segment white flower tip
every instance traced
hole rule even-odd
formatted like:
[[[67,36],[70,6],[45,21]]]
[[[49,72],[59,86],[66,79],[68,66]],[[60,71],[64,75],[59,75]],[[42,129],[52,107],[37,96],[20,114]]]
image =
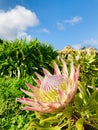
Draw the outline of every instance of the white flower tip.
[[[54,60],[54,74],[61,74],[60,70],[58,66]]]

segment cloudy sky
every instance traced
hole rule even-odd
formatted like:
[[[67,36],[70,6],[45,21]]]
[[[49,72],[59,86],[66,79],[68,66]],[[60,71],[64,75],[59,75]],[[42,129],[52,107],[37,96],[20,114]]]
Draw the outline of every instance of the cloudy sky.
[[[26,37],[28,41],[29,40],[32,39],[37,38],[42,42],[46,42],[52,45],[55,49],[59,50],[64,48],[65,46],[69,45],[77,49],[85,46],[86,47],[88,46],[97,48],[98,50],[98,0],[0,0],[0,38],[8,40],[13,40],[17,37],[18,38],[22,38]]]

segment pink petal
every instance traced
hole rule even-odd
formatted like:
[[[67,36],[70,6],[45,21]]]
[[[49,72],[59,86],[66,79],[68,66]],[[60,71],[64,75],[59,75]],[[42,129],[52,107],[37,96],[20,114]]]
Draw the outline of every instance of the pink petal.
[[[36,89],[35,87],[28,83],[26,83],[26,86],[33,91]]]
[[[34,94],[23,89],[20,90],[29,96],[32,97],[34,97]]]
[[[47,69],[43,68],[43,71],[45,75],[52,75]]]
[[[43,102],[39,101],[37,101],[38,104],[43,107],[47,107],[48,103]]]
[[[65,104],[67,104],[72,100],[73,94],[74,93],[67,93],[67,98],[66,96]]]
[[[42,108],[38,106],[39,107],[33,107],[27,106],[23,108],[23,110],[36,111],[46,113],[49,111],[47,111]]]
[[[33,77],[32,77],[35,82],[36,82],[38,86],[40,86],[41,82],[42,81],[38,80]]]
[[[53,111],[52,109],[42,109],[38,107],[24,107],[23,110],[36,111],[44,113],[49,113]]]
[[[46,76],[45,77],[40,87],[41,90],[45,90],[46,91],[50,90],[55,89],[64,81],[64,79],[62,75],[55,75],[49,76],[50,75]]]
[[[71,61],[71,65],[70,72],[70,78],[72,81],[73,83],[74,79],[74,76],[75,70],[74,66],[73,61]]]
[[[73,87],[71,91],[67,93],[67,100],[65,101],[70,102],[75,95],[78,87],[77,82]]]
[[[41,75],[36,72],[35,73],[37,77],[38,77],[41,82],[42,82],[43,78]]]
[[[57,102],[56,103],[52,103],[48,105],[50,108],[54,110],[55,109],[57,109],[61,107],[61,103]]]
[[[60,70],[57,64],[56,63],[55,61],[54,64],[54,74],[61,74]]]
[[[59,89],[58,88],[58,92],[60,99],[61,104],[63,104],[66,99],[66,95],[63,90]]]
[[[68,77],[68,72],[66,62],[62,59],[61,59],[63,66],[63,71],[62,71],[65,76]]]
[[[75,94],[77,90],[78,86],[77,82],[76,82],[73,87],[72,92],[71,90],[72,95],[76,95]]]
[[[76,82],[78,80],[79,74],[80,65],[79,64],[74,75],[74,81]]]
[[[77,82],[69,92],[67,92],[66,96],[67,94],[66,101],[64,102],[69,103],[75,95],[76,92],[78,87]]]
[[[33,100],[28,98],[20,98],[16,101],[26,104],[33,106]]]

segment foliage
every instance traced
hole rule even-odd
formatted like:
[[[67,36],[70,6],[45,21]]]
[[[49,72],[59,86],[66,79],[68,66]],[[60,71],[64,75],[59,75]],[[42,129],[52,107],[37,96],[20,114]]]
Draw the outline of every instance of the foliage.
[[[28,78],[24,78],[26,79],[19,80],[15,78],[11,79],[13,78],[5,79],[7,78],[0,79],[0,130],[21,130],[19,129],[24,130],[26,130],[28,126],[28,123],[30,120],[34,115],[34,113],[27,112],[25,111],[21,111],[22,105],[18,104],[16,99],[18,98],[16,97],[23,96],[23,93],[20,92],[20,88],[24,86],[25,82],[32,82],[31,78],[30,77]]]
[[[79,82],[79,86],[80,92],[79,90],[71,104],[69,106],[65,107],[65,109],[61,111],[59,111],[52,113],[47,114],[38,112],[35,112],[35,117],[37,118],[32,118],[29,125],[28,130],[47,130],[80,130],[97,130],[98,126],[98,90],[97,90],[94,88],[87,88],[84,86]],[[90,92],[90,89],[92,89],[92,92]]]
[[[26,88],[25,85],[26,82],[28,82],[32,84],[34,84],[34,83],[31,77],[34,76],[34,72],[35,70],[40,72],[41,74],[42,68],[42,67],[46,67],[46,66],[51,69],[52,69],[51,62],[51,60],[55,59],[57,55],[57,53],[58,52],[54,51],[53,47],[48,44],[45,44],[38,41],[37,39],[33,40],[32,40],[28,43],[26,40],[26,39],[20,41],[17,39],[14,41],[7,41],[0,39],[0,84],[0,130],[2,129],[3,130],[27,130],[27,128],[32,117],[33,119],[34,117],[34,113],[32,112],[22,111],[22,105],[21,105],[17,102],[17,98],[22,97],[20,96],[25,96],[20,90],[20,88]]]
[[[26,130],[29,124],[30,119],[34,117],[34,113],[33,112],[21,111],[22,107],[22,105],[21,105],[17,102],[17,98],[20,96],[23,96],[23,93],[21,93],[20,88],[24,86],[25,82],[29,82],[28,81],[32,83],[32,79],[27,77],[27,78],[20,80],[16,78],[11,78],[5,79],[7,78],[0,79],[0,130],[21,130],[19,129],[24,130]]]
[[[2,104],[0,108],[0,129],[3,130],[7,130],[5,129],[10,130],[21,130],[19,129],[24,130],[26,130],[29,124],[27,123],[31,120],[29,119],[34,117],[34,113],[26,112],[21,111],[21,107],[18,107],[21,105],[17,103],[18,102],[14,100],[16,99],[10,98],[6,99],[8,100],[0,100],[0,104]]]
[[[74,49],[70,47],[67,47],[65,48],[61,51],[59,52],[59,56],[65,59],[69,65],[69,62],[72,60],[74,60],[75,65],[77,66],[79,63],[81,67],[80,72],[79,81],[81,81],[84,85],[85,86],[89,85],[92,86],[96,86],[97,88],[98,84],[98,52],[97,50],[92,48],[88,48],[81,50],[74,50]]]
[[[67,47],[63,50],[57,53],[50,45],[41,43],[36,39],[27,43],[26,39],[20,41],[17,39],[14,41],[10,41],[10,42],[0,39],[0,95],[0,130],[97,130],[98,128],[98,51],[94,49],[90,48],[86,48],[82,50],[74,50],[73,48]],[[34,76],[34,71],[37,71],[42,74],[42,67],[46,68],[50,71],[52,71],[52,61],[56,59],[56,60],[61,69],[63,67],[62,66],[57,58],[61,57],[66,60],[67,65],[69,66],[70,60],[74,60],[75,65],[76,67],[79,63],[81,67],[80,69],[79,82],[79,89],[72,102],[63,110],[59,112],[55,113],[48,114],[44,114],[36,112],[23,111],[21,110],[23,106],[19,103],[16,101],[17,97],[26,96],[20,91],[20,87],[26,89],[25,82],[30,82],[28,83],[34,84],[33,80],[32,80],[31,76]]]
[[[55,112],[57,113],[45,114],[36,112],[35,114],[36,118],[32,120],[28,129],[29,130],[36,130],[34,129],[40,130],[44,129],[46,130],[50,129],[57,130],[89,130],[97,130],[98,128],[98,62],[98,54],[97,50],[91,49],[93,48],[88,48],[84,50],[77,50],[79,51],[74,50],[71,48],[67,48],[65,53],[62,54],[62,52],[59,53],[59,56],[64,58],[66,61],[68,65],[71,60],[74,60],[76,67],[79,63],[81,67],[80,69],[79,84],[78,82],[79,89],[73,100],[69,106],[65,107],[65,109],[61,111]],[[62,67],[58,60],[57,60],[60,67],[62,68]]]
[[[94,88],[87,88],[84,86],[79,82],[79,88],[80,90],[76,95],[74,99],[70,105],[66,107],[65,108],[64,110],[53,113],[45,114],[46,113],[35,112],[35,114],[36,118],[32,119],[28,128],[28,130],[35,130],[35,127],[38,130],[44,130],[42,129],[49,130],[68,130],[97,130],[98,126],[98,90],[97,90]],[[90,89],[92,89],[92,92],[90,92]]]
[[[18,77],[18,79],[22,77],[26,77],[28,75],[33,75],[33,74],[35,70],[40,72],[41,74],[41,68],[43,67],[47,67],[51,69],[51,65],[50,64],[52,60],[56,58],[57,54],[57,53],[53,48],[51,45],[39,42],[37,39],[33,40],[32,39],[29,43],[24,39],[19,41],[17,38],[15,41],[10,41],[8,42],[4,40],[0,43],[0,77],[5,77],[3,76],[10,77]]]

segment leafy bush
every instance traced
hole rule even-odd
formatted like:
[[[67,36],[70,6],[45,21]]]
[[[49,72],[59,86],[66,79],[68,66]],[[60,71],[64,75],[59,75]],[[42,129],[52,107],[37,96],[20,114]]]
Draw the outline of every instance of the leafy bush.
[[[57,53],[53,48],[51,45],[39,42],[37,39],[33,40],[31,40],[28,44],[26,40],[26,39],[18,41],[20,40],[16,39],[15,41],[9,42],[2,40],[1,44],[0,45],[0,77],[5,77],[3,76],[10,77],[18,77],[18,78],[22,77],[26,77],[28,75],[33,75],[34,71],[40,71],[41,73],[41,68],[43,67],[47,67],[51,69],[51,65],[50,64],[52,60],[56,58],[57,54]]]
[[[82,50],[83,49],[79,50],[74,50],[74,49],[70,47],[66,47],[61,51],[59,52],[59,56],[65,59],[68,65],[69,63],[72,59],[77,67],[77,64],[80,64],[81,68],[80,69],[80,74],[79,79],[84,85],[85,86],[89,85],[90,86],[94,86],[98,87],[98,51],[96,49],[92,48],[86,48]]]
[[[21,111],[22,105],[21,105],[18,103],[17,103],[16,99],[22,96],[26,96],[20,91],[20,88],[25,88],[25,82],[31,82],[33,85],[34,83],[31,77],[34,76],[34,71],[39,71],[41,74],[42,68],[43,67],[47,67],[52,70],[51,61],[56,58],[57,54],[57,53],[53,48],[53,47],[48,44],[42,43],[37,40],[38,39],[32,40],[28,43],[27,43],[26,39],[18,41],[20,40],[16,39],[15,41],[10,41],[0,40],[0,85],[0,129],[5,130],[5,129],[10,130],[27,130],[27,126],[28,126],[30,119],[34,117],[34,113],[33,112],[29,112]]]

